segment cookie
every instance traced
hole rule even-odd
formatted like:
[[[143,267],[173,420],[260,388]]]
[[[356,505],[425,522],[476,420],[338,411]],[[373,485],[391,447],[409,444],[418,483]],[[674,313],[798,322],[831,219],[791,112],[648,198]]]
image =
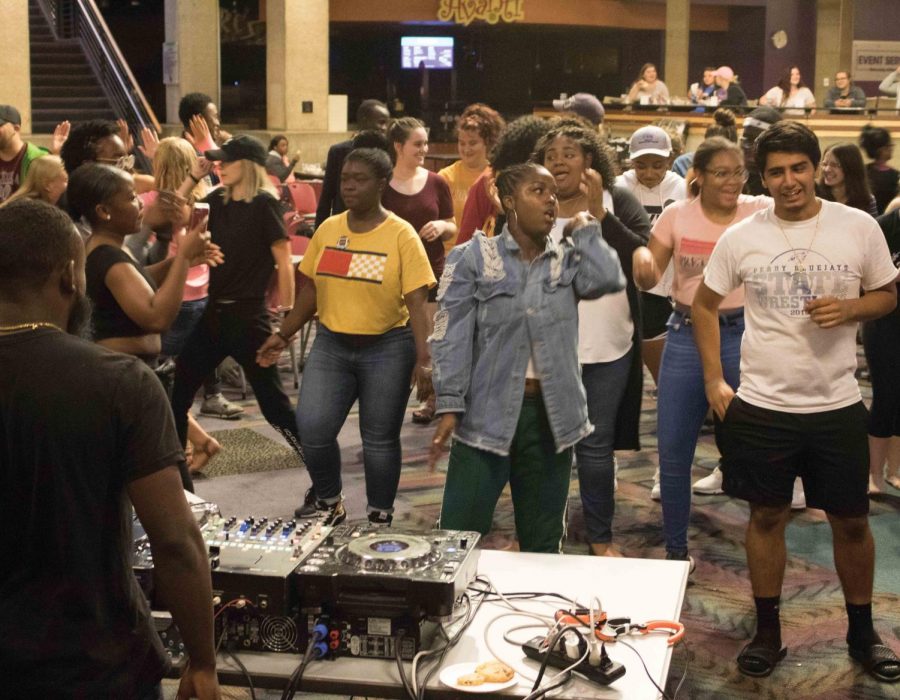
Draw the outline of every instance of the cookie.
[[[478,673],[470,673],[458,677],[457,681],[457,685],[469,687],[482,685],[486,680],[484,676]]]
[[[486,682],[497,683],[501,683],[506,682],[512,679],[514,675],[513,669],[499,661],[495,660],[479,664],[476,668],[476,673],[484,677]]]

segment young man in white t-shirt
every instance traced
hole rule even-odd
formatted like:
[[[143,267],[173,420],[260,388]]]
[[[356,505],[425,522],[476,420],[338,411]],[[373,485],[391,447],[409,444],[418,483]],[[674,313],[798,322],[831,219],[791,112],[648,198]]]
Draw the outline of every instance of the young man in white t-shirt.
[[[815,198],[814,175],[821,155],[815,134],[798,122],[780,122],[762,134],[756,142],[757,164],[775,205],[753,215],[726,231],[715,247],[692,305],[696,341],[702,358],[707,397],[721,423],[723,488],[728,495],[750,501],[750,519],[746,536],[746,550],[757,614],[757,633],[736,658],[740,670],[750,676],[767,676],[783,657],[778,608],[786,560],[784,532],[790,517],[791,486],[798,475],[803,479],[808,507],[825,509],[832,528],[835,564],[843,589],[849,621],[848,651],[874,678],[886,682],[900,681],[900,660],[873,629],[871,606],[874,570],[874,543],[868,523],[866,410],[854,377],[856,323],[885,315],[896,307],[896,272],[884,238],[873,219],[860,211]],[[742,343],[741,381],[737,396],[722,377],[717,309],[724,295],[744,284],[746,328]]]

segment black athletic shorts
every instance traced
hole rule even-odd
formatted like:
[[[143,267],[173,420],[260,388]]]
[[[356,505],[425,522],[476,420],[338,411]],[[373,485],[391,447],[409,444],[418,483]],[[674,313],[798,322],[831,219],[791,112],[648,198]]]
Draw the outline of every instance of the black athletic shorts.
[[[868,486],[869,460],[867,432],[867,410],[862,402],[841,409],[805,414],[782,412],[755,406],[735,396],[719,426],[718,441],[722,456],[723,489],[727,495],[761,505],[782,506],[790,504],[795,477],[802,477],[807,505],[841,517],[865,516],[869,510]]]
[[[664,337],[667,332],[667,323],[673,309],[672,303],[668,298],[642,291],[640,295],[642,322],[642,340],[651,340]]]

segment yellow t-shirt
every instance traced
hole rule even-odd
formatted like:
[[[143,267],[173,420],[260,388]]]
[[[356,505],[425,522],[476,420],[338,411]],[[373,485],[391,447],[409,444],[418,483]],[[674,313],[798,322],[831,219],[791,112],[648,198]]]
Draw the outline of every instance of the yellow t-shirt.
[[[406,325],[410,316],[402,295],[424,286],[431,287],[436,284],[422,241],[409,223],[391,213],[383,223],[367,233],[352,233],[347,224],[348,212],[329,217],[317,229],[298,269],[316,284],[317,310],[320,321],[331,331],[350,334],[375,335]]]
[[[458,161],[439,171],[439,175],[448,183],[451,192],[453,203],[454,217],[457,227],[461,225],[463,212],[469,191],[474,182],[483,174],[484,169],[471,170],[463,165],[462,161]],[[449,253],[456,243],[456,235],[454,237],[444,242],[445,253]]]

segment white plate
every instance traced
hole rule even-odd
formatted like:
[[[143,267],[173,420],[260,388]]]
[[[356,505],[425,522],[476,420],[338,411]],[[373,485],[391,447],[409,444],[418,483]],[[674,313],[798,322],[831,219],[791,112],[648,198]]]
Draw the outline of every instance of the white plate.
[[[508,681],[500,683],[496,683],[486,682],[480,685],[472,686],[465,686],[457,684],[457,679],[461,676],[468,674],[475,673],[475,669],[481,662],[469,662],[458,664],[442,669],[439,677],[441,682],[447,686],[463,692],[474,693],[487,693],[494,692],[511,687],[519,683],[518,675],[514,673],[513,677]]]

